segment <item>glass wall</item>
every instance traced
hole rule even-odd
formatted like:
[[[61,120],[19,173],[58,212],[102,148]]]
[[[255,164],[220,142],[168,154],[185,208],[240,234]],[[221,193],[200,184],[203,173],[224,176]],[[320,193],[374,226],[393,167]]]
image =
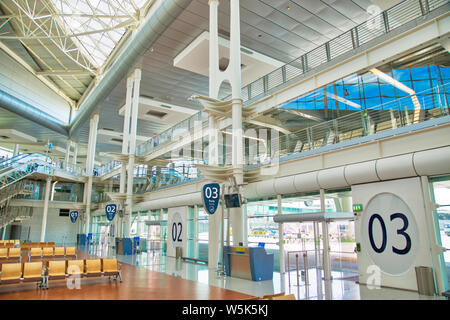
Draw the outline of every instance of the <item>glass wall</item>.
[[[442,254],[440,260],[445,267],[441,276],[445,279],[447,277],[447,290],[450,290],[450,176],[447,176],[430,179],[432,193],[431,195],[432,199],[430,200],[440,206],[434,211],[435,225],[435,229],[439,231],[436,236],[438,245],[440,245],[448,250]]]

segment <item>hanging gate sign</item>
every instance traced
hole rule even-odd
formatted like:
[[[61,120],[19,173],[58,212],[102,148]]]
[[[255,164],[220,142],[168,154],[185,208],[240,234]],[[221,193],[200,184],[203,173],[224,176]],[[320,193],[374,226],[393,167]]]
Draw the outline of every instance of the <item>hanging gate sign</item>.
[[[79,214],[78,211],[71,211],[69,215],[72,223],[75,223],[77,219]]]
[[[202,192],[202,196],[203,204],[205,209],[208,214],[214,214],[218,207],[220,196],[220,185],[217,183],[211,183],[209,184],[205,184],[203,187]]]
[[[117,211],[117,205],[115,204],[109,204],[105,206],[105,208],[106,216],[109,221],[112,221],[114,218]]]

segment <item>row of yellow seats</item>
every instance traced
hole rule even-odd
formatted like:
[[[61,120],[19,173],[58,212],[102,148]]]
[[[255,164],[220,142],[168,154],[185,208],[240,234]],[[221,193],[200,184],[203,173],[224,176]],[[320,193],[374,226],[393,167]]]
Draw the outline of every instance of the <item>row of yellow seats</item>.
[[[51,247],[55,247],[55,242],[24,242],[21,244],[21,248],[25,250],[33,248],[38,248]]]
[[[107,276],[110,278],[112,275],[116,281],[118,276],[122,283],[122,277],[120,269],[120,265],[116,258],[103,258],[101,259],[68,260],[52,261],[48,261],[47,269],[45,274],[46,278],[46,287],[48,290],[49,284],[49,280],[63,279],[69,276],[90,277],[96,277]]]
[[[255,296],[250,298],[242,299],[245,300],[296,300],[295,295],[293,294],[285,295],[285,293],[283,292],[281,293],[268,295],[264,295],[262,298],[257,296]]]
[[[81,276],[90,277],[113,276],[115,280],[119,277],[121,283],[122,279],[120,268],[116,258],[102,259],[68,260],[47,261],[44,266],[44,261],[19,263],[4,263],[1,265],[0,278],[0,284],[4,284],[17,283],[23,281],[36,281],[39,287],[49,288],[48,280],[64,279],[69,276]]]
[[[51,257],[77,256],[75,247],[45,247],[43,248],[30,248],[29,252],[28,253],[28,259],[34,258]]]
[[[31,281],[35,281],[39,287],[43,286],[45,282],[45,276],[43,272],[43,262],[42,261],[38,262],[27,262],[23,264],[19,262],[20,263],[4,263],[1,265],[0,278],[0,284],[18,283],[22,281],[26,282]]]
[[[21,249],[19,248],[0,248],[0,259],[2,260],[7,259],[9,260],[14,259],[19,259],[17,260],[21,261]]]
[[[20,240],[0,240],[0,248],[3,247],[8,247],[6,248],[14,247],[16,245],[20,245]]]

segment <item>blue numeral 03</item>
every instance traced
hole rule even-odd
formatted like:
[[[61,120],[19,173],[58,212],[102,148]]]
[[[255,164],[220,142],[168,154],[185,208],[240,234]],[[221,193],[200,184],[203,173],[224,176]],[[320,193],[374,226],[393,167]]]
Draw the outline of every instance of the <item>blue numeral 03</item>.
[[[368,225],[369,239],[372,247],[375,252],[380,253],[384,251],[386,247],[387,239],[386,227],[384,222],[381,216],[377,214],[375,214],[370,217]],[[373,223],[375,219],[379,219],[378,220],[382,229],[382,243],[380,248],[377,247],[374,241],[373,236]]]
[[[402,255],[406,254],[410,251],[411,247],[411,240],[410,236],[404,231],[408,228],[409,223],[407,218],[404,214],[400,213],[395,213],[390,216],[391,221],[397,218],[398,218],[402,219],[403,223],[403,227],[402,228],[397,230],[397,234],[404,236],[406,240],[406,245],[404,249],[398,249],[394,247],[392,247],[394,253],[400,254]]]

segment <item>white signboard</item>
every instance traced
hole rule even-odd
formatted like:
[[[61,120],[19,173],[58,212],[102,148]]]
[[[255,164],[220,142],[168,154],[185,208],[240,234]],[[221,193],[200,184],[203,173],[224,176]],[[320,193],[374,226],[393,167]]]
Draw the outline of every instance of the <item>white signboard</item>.
[[[356,240],[361,249],[358,255],[359,283],[364,284],[375,284],[388,287],[413,290],[417,290],[417,284],[415,272],[415,266],[431,266],[432,264],[429,246],[427,224],[425,218],[425,209],[420,178],[403,179],[352,186],[352,198],[353,204],[361,204],[363,208],[362,214],[355,219]]]
[[[183,256],[186,256],[187,250],[187,211],[188,209],[185,205],[184,207],[168,208],[167,234],[167,256],[172,257],[176,257],[176,247],[182,247]]]

